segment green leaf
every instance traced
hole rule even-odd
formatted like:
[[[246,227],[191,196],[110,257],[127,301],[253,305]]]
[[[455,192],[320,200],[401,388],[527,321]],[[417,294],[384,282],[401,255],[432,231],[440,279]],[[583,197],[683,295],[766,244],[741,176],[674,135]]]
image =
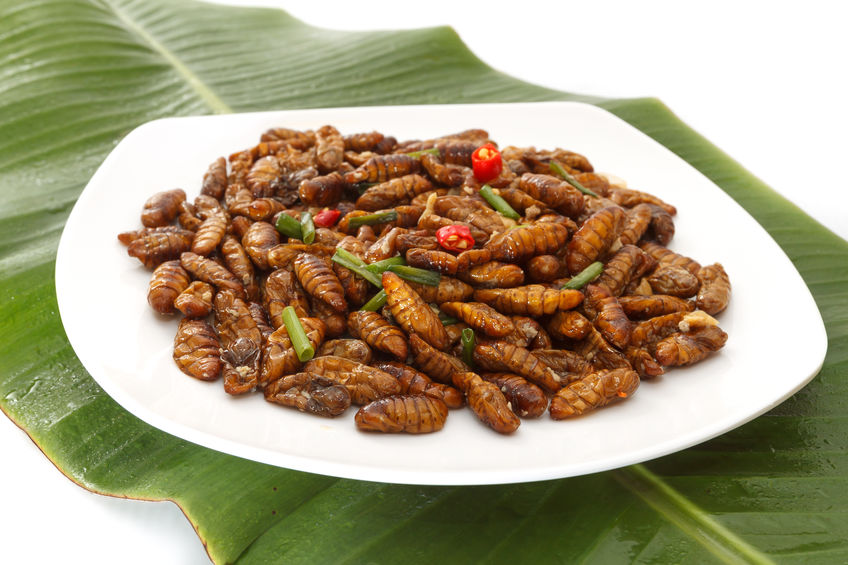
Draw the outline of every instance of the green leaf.
[[[91,490],[127,497],[176,501],[193,523],[213,560],[220,563],[500,562],[762,562],[771,560],[832,563],[848,561],[848,378],[848,244],[809,218],[685,125],[654,99],[611,100],[552,91],[518,81],[484,66],[448,28],[395,32],[348,33],[311,28],[278,11],[232,8],[188,2],[2,0],[0,4],[0,312],[0,406],[68,477]],[[344,480],[279,469],[211,451],[158,431],[123,410],[94,383],[71,350],[58,317],[53,280],[55,249],[70,208],[100,162],[124,135],[139,124],[163,116],[306,107],[579,99],[600,105],[651,136],[703,172],[757,218],[788,254],[810,287],[826,322],[830,347],[821,373],[811,384],[773,411],[734,431],[690,449],[638,466],[584,477],[516,485],[472,487],[403,486]]]

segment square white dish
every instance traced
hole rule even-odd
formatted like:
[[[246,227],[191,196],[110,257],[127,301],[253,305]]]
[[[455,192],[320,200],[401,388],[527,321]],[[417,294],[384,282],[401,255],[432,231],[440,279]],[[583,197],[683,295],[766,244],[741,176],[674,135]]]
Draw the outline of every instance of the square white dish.
[[[139,418],[171,434],[226,453],[287,468],[354,479],[413,484],[491,484],[542,480],[590,473],[648,460],[689,447],[741,425],[780,403],[809,382],[822,366],[827,344],[823,322],[807,287],[785,254],[752,217],[709,180],[664,147],[610,113],[582,103],[550,103],[338,108],[160,119],[143,125],[127,135],[105,160],[82,193],[69,218],[60,242],[56,266],[56,286],[60,312],[70,343],[88,371],[110,396]],[[452,411],[442,432],[419,436],[358,433],[352,420],[354,409],[331,421],[267,403],[259,393],[237,398],[225,394],[220,382],[204,383],[181,374],[170,357],[178,320],[156,314],[145,301],[150,273],[116,240],[117,233],[138,228],[142,203],[155,192],[181,186],[192,200],[198,194],[203,173],[214,159],[254,145],[262,132],[271,127],[314,129],[330,123],[344,133],[378,130],[401,139],[428,138],[472,127],[486,128],[498,144],[570,149],[588,157],[596,169],[625,179],[629,186],[652,193],[677,206],[676,233],[669,247],[704,263],[721,262],[730,276],[734,291],[729,308],[717,317],[729,337],[726,347],[697,366],[673,369],[654,381],[643,383],[632,398],[581,418],[558,422],[548,417],[525,421],[510,437],[496,434],[477,421],[468,409]],[[792,325],[806,329],[793,336],[793,349],[804,355],[774,355],[773,349],[784,340],[785,296],[792,296]]]

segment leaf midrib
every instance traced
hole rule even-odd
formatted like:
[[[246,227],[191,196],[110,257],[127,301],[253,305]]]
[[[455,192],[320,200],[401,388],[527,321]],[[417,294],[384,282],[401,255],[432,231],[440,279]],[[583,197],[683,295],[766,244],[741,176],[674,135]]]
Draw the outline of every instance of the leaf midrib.
[[[234,113],[233,109],[226,103],[205,83],[172,51],[158,40],[139,23],[118,7],[110,0],[102,0],[103,4],[111,10],[127,30],[142,40],[149,48],[162,57],[212,111],[217,114]]]

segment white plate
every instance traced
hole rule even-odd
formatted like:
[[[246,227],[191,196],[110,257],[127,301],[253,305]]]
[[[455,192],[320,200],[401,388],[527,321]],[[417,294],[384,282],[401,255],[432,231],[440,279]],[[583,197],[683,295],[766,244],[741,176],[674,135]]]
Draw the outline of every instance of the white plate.
[[[803,281],[784,253],[759,225],[717,186],[661,145],[606,111],[580,103],[341,108],[163,119],[142,125],[121,141],[92,178],[71,213],[60,242],[56,267],[56,285],[61,316],[70,342],[85,367],[108,394],[136,416],[169,433],[216,450],[287,468],[356,479],[409,484],[490,484],[542,480],[596,472],[656,458],[712,438],[762,414],[804,386],[820,369],[826,350],[826,334],[817,308]],[[677,231],[671,247],[706,264],[721,261],[731,278],[734,294],[729,308],[718,319],[730,336],[725,349],[694,367],[670,370],[665,376],[643,384],[632,398],[576,420],[556,422],[547,417],[524,421],[517,432],[506,437],[484,428],[467,409],[452,411],[442,432],[420,436],[359,433],[352,422],[353,408],[337,420],[314,417],[268,403],[258,393],[235,399],[224,393],[220,382],[206,383],[184,376],[170,358],[177,319],[155,314],[145,300],[150,273],[117,242],[115,234],[138,227],[142,203],[156,191],[182,186],[191,199],[198,193],[202,175],[214,158],[251,146],[268,127],[314,128],[331,123],[344,133],[379,130],[401,139],[426,138],[473,127],[486,128],[501,145],[562,147],[585,154],[599,171],[609,172],[678,206]],[[786,318],[805,331],[793,333],[793,355],[775,355],[775,349],[785,342]]]

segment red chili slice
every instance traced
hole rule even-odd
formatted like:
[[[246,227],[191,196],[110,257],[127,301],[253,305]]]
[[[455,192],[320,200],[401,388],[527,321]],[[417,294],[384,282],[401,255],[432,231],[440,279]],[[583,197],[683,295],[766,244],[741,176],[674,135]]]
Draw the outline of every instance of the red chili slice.
[[[472,167],[475,178],[481,182],[487,182],[498,177],[503,169],[503,163],[500,152],[493,144],[488,143],[476,149],[472,155]]]
[[[461,252],[470,249],[474,246],[475,242],[471,234],[468,226],[464,225],[452,225],[439,228],[436,232],[437,241],[445,250],[457,252]]]
[[[325,209],[313,216],[313,223],[317,226],[327,228],[331,227],[336,224],[341,214],[342,213],[338,210]]]

